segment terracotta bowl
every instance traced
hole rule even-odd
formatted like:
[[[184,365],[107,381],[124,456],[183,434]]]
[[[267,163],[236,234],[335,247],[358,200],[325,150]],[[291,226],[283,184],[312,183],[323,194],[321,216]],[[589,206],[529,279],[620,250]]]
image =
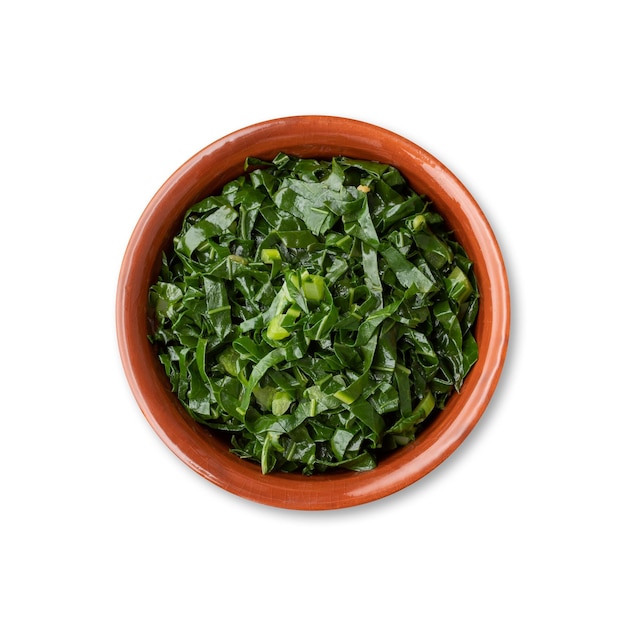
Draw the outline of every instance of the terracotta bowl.
[[[183,164],[162,186],[143,212],[131,236],[120,270],[116,310],[117,333],[121,358],[130,387],[143,414],[164,443],[188,466],[219,487],[245,498],[276,507],[309,510],[336,509],[374,501],[409,486],[435,468],[457,448],[475,426],[490,401],[502,370],[508,342],[510,312],[508,284],[501,252],[486,217],[462,183],[437,159],[410,141],[388,130],[355,120],[324,116],[301,116],[271,120],[243,128],[209,145]],[[481,296],[480,312],[476,322],[475,334],[479,348],[479,360],[468,375],[460,393],[452,396],[446,407],[411,444],[394,452],[373,470],[359,473],[345,472],[311,477],[278,473],[262,475],[259,466],[234,455],[219,435],[191,420],[170,389],[170,385],[147,337],[148,333],[148,289],[159,273],[161,254],[178,231],[186,209],[194,202],[220,190],[222,185],[242,174],[244,159],[249,156],[271,159],[280,151],[303,157],[329,158],[340,155],[383,162],[396,166],[415,190],[430,197],[474,262]]]

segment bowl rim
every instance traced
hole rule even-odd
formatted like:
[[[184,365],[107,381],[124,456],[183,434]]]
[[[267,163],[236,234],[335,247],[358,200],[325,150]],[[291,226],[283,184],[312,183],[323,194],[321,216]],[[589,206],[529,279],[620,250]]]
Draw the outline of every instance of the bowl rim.
[[[159,437],[178,458],[207,480],[231,493],[259,503],[281,508],[307,510],[339,509],[367,503],[395,493],[424,477],[453,453],[476,425],[491,400],[504,366],[510,333],[510,298],[507,274],[502,254],[494,233],[482,209],[461,181],[439,160],[411,140],[380,126],[351,118],[323,115],[298,115],[261,121],[232,132],[204,147],[182,164],[161,186],[145,208],[132,232],[120,266],[115,307],[117,341],[124,372],[133,395],[142,413]],[[146,283],[136,278],[137,271],[154,274],[154,267],[147,269],[146,258],[152,254],[153,266],[160,257],[154,246],[154,241],[167,239],[166,227],[161,217],[172,197],[177,196],[179,217],[182,205],[188,206],[206,193],[206,183],[197,172],[212,165],[218,168],[209,185],[215,190],[233,178],[244,164],[232,155],[254,144],[263,148],[248,156],[267,156],[278,139],[288,153],[290,144],[320,158],[337,155],[337,149],[345,144],[345,152],[384,153],[396,158],[377,159],[399,167],[409,184],[425,195],[442,194],[451,201],[436,207],[452,225],[454,230],[467,236],[475,252],[472,259],[483,274],[478,277],[482,312],[484,305],[488,307],[486,322],[481,327],[479,362],[472,368],[460,392],[452,396],[442,413],[445,417],[431,427],[428,436],[397,451],[372,471],[307,476],[279,473],[262,475],[258,467],[221,448],[206,454],[215,441],[217,436],[192,421],[166,387],[163,372],[153,372],[146,364],[150,348],[143,320],[147,299]],[[419,172],[419,185],[414,182],[413,171]],[[360,143],[360,148],[351,148],[350,143]]]

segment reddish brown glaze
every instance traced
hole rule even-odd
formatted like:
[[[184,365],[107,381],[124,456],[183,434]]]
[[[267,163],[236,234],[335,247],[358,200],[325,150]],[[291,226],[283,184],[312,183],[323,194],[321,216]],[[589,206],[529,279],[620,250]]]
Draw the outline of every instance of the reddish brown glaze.
[[[118,286],[116,315],[118,342],[123,366],[131,388],[141,410],[158,435],[181,460],[206,479],[228,491],[257,502],[278,507],[309,510],[336,509],[373,501],[410,485],[435,468],[455,450],[479,420],[491,398],[503,367],[508,341],[510,319],[509,288],[501,252],[485,215],[462,183],[437,159],[410,141],[388,130],[356,120],[324,116],[302,116],[270,120],[237,131],[207,146],[181,166],[160,188],[141,216],[133,232],[122,263]],[[482,300],[476,330],[480,358],[466,379],[461,392],[450,399],[446,407],[411,444],[393,453],[374,470],[360,473],[344,473],[310,477],[278,473],[262,476],[259,466],[235,457],[219,437],[191,420],[176,398],[148,340],[148,289],[158,275],[161,252],[179,229],[185,210],[194,202],[220,190],[222,185],[241,174],[246,156],[270,159],[279,151],[303,157],[328,158],[339,155],[390,163],[397,167],[415,190],[428,196],[455,232],[456,237],[473,260]]]

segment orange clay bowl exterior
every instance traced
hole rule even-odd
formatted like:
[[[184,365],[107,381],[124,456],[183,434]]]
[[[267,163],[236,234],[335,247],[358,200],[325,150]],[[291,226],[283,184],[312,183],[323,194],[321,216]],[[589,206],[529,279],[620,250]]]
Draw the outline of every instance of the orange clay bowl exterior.
[[[180,167],[162,186],[143,212],[131,236],[120,270],[116,309],[117,334],[122,363],[132,392],[143,414],[164,443],[188,466],[217,486],[252,501],[286,509],[317,510],[345,508],[377,500],[411,485],[439,465],[462,443],[485,411],[500,377],[508,342],[510,314],[508,281],[500,249],[485,215],[465,187],[442,163],[414,143],[385,129],[352,119],[324,116],[297,116],[266,121],[238,130],[204,148]],[[160,271],[161,255],[179,230],[186,208],[202,198],[221,191],[221,186],[242,174],[246,156],[271,159],[280,151],[297,156],[328,159],[339,155],[391,164],[398,168],[414,190],[429,197],[473,262],[481,298],[475,333],[480,355],[458,394],[452,394],[445,408],[431,420],[414,441],[385,458],[375,469],[364,472],[340,472],[311,476],[282,473],[262,474],[258,465],[235,456],[221,436],[191,419],[170,389],[170,384],[149,340],[148,290]]]

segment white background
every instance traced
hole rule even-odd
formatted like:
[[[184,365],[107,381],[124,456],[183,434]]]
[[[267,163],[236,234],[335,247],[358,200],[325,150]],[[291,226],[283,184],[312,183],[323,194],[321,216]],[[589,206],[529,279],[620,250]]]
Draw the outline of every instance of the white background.
[[[1,114],[0,489],[0,623],[8,625],[325,623],[338,624],[626,624],[624,479],[626,430],[624,308],[625,36],[618,2],[367,2],[85,2],[5,2],[0,12]],[[482,206],[501,244],[511,283],[512,335],[506,366],[493,401],[470,437],[448,461],[412,487],[374,503],[337,512],[291,512],[255,504],[225,492],[192,473],[162,444],[140,413],[122,373],[115,336],[114,311],[118,269],[132,229],[152,195],[178,166],[207,144],[243,126],[279,116],[310,113],[340,115],[382,125],[425,147],[458,175]]]

